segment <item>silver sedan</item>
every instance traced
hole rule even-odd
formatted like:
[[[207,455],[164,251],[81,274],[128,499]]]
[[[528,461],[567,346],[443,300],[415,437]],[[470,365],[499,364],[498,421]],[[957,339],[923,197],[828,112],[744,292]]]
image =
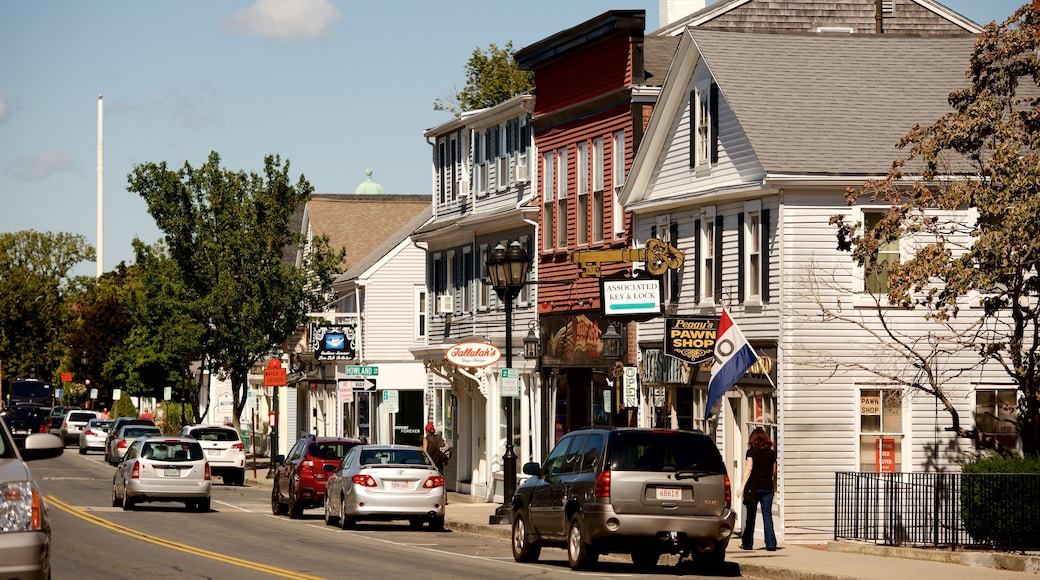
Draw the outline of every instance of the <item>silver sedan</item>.
[[[149,437],[135,441],[128,449],[118,465],[113,478],[112,495],[112,506],[130,510],[139,502],[185,502],[189,510],[208,512],[211,504],[211,471],[201,446],[197,440],[178,437]]]
[[[413,528],[419,528],[427,521],[431,530],[438,531],[444,528],[445,506],[447,497],[443,477],[428,454],[421,447],[396,445],[367,445],[352,448],[327,481],[324,508],[325,523],[330,526],[338,522],[341,528],[349,529],[359,520],[407,520]]]

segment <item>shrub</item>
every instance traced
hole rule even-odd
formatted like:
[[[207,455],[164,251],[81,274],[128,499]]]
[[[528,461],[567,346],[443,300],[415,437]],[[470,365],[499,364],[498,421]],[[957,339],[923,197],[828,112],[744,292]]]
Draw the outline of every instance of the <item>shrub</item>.
[[[1007,549],[1019,551],[1040,549],[1040,457],[1003,457],[993,455],[980,457],[963,466],[961,496],[962,516],[965,528],[975,541],[995,549]]]

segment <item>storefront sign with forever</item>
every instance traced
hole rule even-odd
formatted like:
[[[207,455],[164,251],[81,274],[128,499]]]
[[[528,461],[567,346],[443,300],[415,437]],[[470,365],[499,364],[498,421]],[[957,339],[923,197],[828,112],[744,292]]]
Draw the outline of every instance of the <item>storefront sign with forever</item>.
[[[698,364],[713,359],[719,317],[667,317],[665,321],[665,331],[664,346],[665,354],[689,364]]]

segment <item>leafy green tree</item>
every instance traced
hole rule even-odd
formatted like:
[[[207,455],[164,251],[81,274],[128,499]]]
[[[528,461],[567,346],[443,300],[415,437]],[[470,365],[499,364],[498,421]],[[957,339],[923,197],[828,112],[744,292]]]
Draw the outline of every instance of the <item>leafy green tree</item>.
[[[124,386],[113,381],[113,377],[106,369],[112,351],[119,348],[129,334],[132,326],[124,311],[125,294],[136,267],[128,267],[121,262],[113,271],[104,273],[100,278],[86,285],[80,293],[72,299],[76,318],[69,327],[66,342],[68,346],[68,359],[67,366],[73,373],[75,384],[82,384],[89,378],[92,388],[99,388],[98,403],[105,406],[110,399],[111,388]],[[85,392],[85,397],[89,397],[89,392]]]
[[[327,236],[306,241],[299,232],[291,230],[291,217],[298,206],[310,198],[313,188],[302,175],[295,184],[290,181],[288,160],[283,164],[279,156],[265,157],[263,175],[220,168],[220,156],[214,151],[203,165],[195,169],[186,162],[180,170],[169,170],[165,163],[136,165],[129,176],[129,190],[142,196],[164,237],[173,270],[162,277],[177,293],[177,306],[198,325],[201,361],[209,371],[226,373],[233,385],[234,421],[236,428],[247,399],[247,379],[250,368],[288,338],[306,319],[307,312],[316,311],[329,302],[332,282],[345,253],[330,251]],[[283,261],[283,249],[293,245],[307,248],[301,266]]]
[[[899,144],[909,151],[905,160],[896,161],[887,178],[848,192],[850,204],[864,197],[893,204],[889,212],[875,227],[863,232],[862,224],[848,223],[842,215],[831,218],[838,226],[839,248],[850,249],[859,265],[872,264],[889,275],[889,303],[906,308],[923,307],[934,320],[956,317],[966,297],[981,295],[984,325],[971,344],[982,360],[1000,366],[1019,390],[1016,426],[1026,455],[1036,455],[1040,450],[1040,238],[1040,101],[1036,96],[1040,83],[1040,11],[1026,4],[1001,24],[991,23],[978,38],[968,68],[968,86],[949,95],[953,111],[929,126],[916,126]],[[882,244],[910,235],[915,241],[915,255],[907,261],[880,264],[877,251]],[[977,219],[952,222],[935,218],[934,208],[952,213],[970,211]],[[980,438],[972,429],[959,428],[964,435]],[[968,174],[969,179],[949,179],[957,173]],[[912,167],[921,179],[907,179]],[[970,235],[970,245],[960,242]]]
[[[75,317],[69,301],[89,283],[89,279],[71,275],[73,267],[95,259],[95,251],[81,235],[26,230],[12,233],[0,233],[0,362],[5,382],[16,376],[34,376],[57,383],[57,373],[67,352],[65,337]]]
[[[514,58],[514,52],[511,41],[500,49],[495,43],[490,44],[486,52],[478,48],[474,50],[466,65],[466,85],[446,99],[437,99],[434,103],[434,110],[442,110],[451,112],[456,115],[461,113],[495,106],[511,98],[534,88],[534,72],[519,69]]]

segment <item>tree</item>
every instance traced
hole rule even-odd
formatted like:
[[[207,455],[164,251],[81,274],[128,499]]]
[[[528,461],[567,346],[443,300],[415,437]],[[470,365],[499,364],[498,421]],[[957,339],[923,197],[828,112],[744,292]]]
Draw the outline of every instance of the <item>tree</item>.
[[[514,52],[511,40],[502,49],[492,42],[485,53],[479,47],[474,50],[466,65],[466,86],[461,90],[456,92],[446,99],[437,99],[434,103],[434,110],[442,110],[451,112],[457,116],[461,113],[495,106],[515,96],[534,88],[534,79],[533,72],[519,69],[514,59]]]
[[[1040,253],[1040,100],[1036,97],[1040,82],[1040,11],[1026,4],[1002,24],[991,23],[978,38],[968,68],[969,85],[948,97],[953,111],[929,126],[917,126],[899,142],[908,152],[906,159],[896,162],[886,178],[847,192],[849,204],[864,198],[892,203],[890,211],[876,226],[868,230],[837,215],[839,248],[851,250],[856,263],[869,265],[889,275],[889,303],[905,308],[924,307],[935,321],[957,316],[965,297],[980,295],[986,332],[979,332],[972,345],[982,360],[999,365],[1019,390],[1016,426],[1026,455],[1040,454]],[[908,236],[919,242],[911,260],[881,264],[877,251],[882,244]],[[935,210],[975,217],[956,221],[936,220]],[[917,169],[920,179],[907,179],[911,166]],[[960,173],[965,179],[951,178]]]
[[[75,316],[69,299],[77,295],[90,281],[85,278],[71,276],[71,270],[80,263],[95,260],[95,251],[80,234],[27,231],[0,234],[0,357],[4,377],[33,376],[53,382],[67,352],[65,336]]]
[[[182,314],[191,318],[199,330],[199,359],[207,370],[227,374],[232,384],[234,409],[233,418],[236,428],[247,399],[247,379],[250,368],[288,338],[306,319],[307,313],[327,305],[334,275],[345,254],[330,251],[326,237],[312,240],[301,267],[282,261],[284,247],[305,242],[300,233],[290,229],[292,213],[312,194],[312,188],[302,174],[294,186],[289,177],[289,162],[282,163],[279,156],[266,156],[262,175],[221,169],[219,155],[213,151],[204,165],[195,169],[187,163],[178,171],[169,170],[165,163],[135,165],[129,177],[129,190],[142,196],[164,237],[171,262],[164,266],[173,269],[160,277],[176,294],[174,301]]]
[[[86,379],[91,380],[91,386],[99,388],[98,397],[104,406],[107,402],[111,387],[122,385],[115,381],[107,367],[112,351],[119,348],[131,331],[131,324],[125,313],[125,296],[129,282],[133,277],[134,267],[128,267],[121,262],[113,271],[105,273],[96,280],[92,280],[73,300],[76,319],[69,327],[66,340],[68,347],[67,368],[72,371],[76,384],[83,384]],[[66,385],[66,393],[71,392]]]

